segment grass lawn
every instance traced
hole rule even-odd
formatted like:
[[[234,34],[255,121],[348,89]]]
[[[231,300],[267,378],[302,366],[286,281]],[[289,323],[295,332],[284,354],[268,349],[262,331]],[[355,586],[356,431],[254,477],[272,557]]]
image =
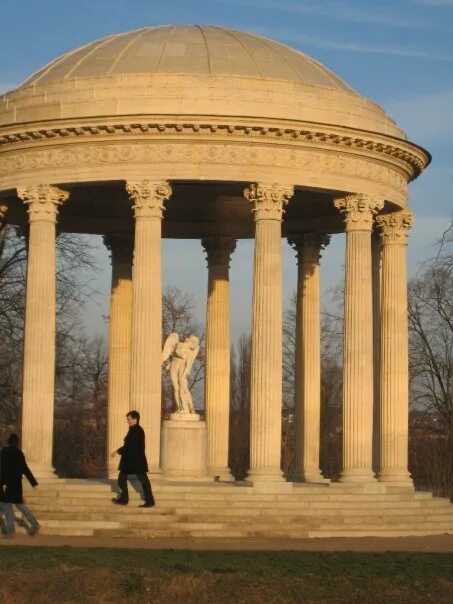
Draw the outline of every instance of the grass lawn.
[[[91,602],[115,604],[120,602],[166,604],[177,602],[204,604],[257,604],[316,603],[424,603],[453,604],[453,553],[389,553],[251,552],[229,552],[50,547],[2,547],[0,551],[0,604],[83,603]]]

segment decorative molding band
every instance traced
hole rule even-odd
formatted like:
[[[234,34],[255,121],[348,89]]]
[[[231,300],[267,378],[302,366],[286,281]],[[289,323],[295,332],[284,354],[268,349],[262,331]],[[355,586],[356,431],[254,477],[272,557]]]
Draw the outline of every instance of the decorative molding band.
[[[297,171],[303,167],[304,172],[346,178],[355,178],[369,182],[383,183],[388,188],[400,195],[406,193],[407,179],[397,165],[377,161],[373,158],[352,153],[336,152],[281,145],[239,145],[232,141],[223,143],[183,141],[179,144],[171,144],[167,141],[122,141],[85,142],[80,144],[61,145],[54,147],[23,148],[0,154],[0,178],[4,177],[10,180],[17,174],[19,181],[22,173],[52,171],[53,177],[56,170],[100,166],[109,166],[116,172],[117,166],[137,163],[145,165],[182,164],[203,164],[229,166],[258,166],[264,168]]]
[[[413,171],[413,180],[425,169],[425,164],[420,157],[396,145],[350,135],[343,135],[311,129],[268,127],[253,125],[193,123],[149,123],[118,124],[90,126],[78,126],[63,128],[56,128],[29,130],[0,135],[0,145],[55,139],[88,139],[94,136],[107,136],[112,135],[131,136],[142,135],[189,136],[209,134],[214,134],[231,137],[239,136],[253,139],[304,141],[313,144],[348,148],[372,152],[395,158],[409,165]]]

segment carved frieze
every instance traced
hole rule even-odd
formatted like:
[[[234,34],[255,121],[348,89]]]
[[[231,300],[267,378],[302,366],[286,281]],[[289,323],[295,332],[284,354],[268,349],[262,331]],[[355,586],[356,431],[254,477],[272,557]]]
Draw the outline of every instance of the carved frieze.
[[[131,137],[137,135],[168,137],[170,144],[173,136],[178,137],[189,136],[194,138],[211,136],[214,143],[216,137],[229,138],[273,141],[299,143],[315,147],[335,147],[363,152],[368,155],[387,156],[397,159],[407,165],[411,179],[417,177],[425,167],[426,160],[402,146],[388,142],[384,139],[374,140],[363,137],[360,132],[345,134],[317,130],[316,128],[276,127],[265,127],[257,125],[214,123],[140,123],[127,124],[117,124],[83,125],[70,127],[29,130],[0,135],[0,146],[20,144],[28,142],[63,139],[68,140],[95,137],[107,137],[114,136]]]

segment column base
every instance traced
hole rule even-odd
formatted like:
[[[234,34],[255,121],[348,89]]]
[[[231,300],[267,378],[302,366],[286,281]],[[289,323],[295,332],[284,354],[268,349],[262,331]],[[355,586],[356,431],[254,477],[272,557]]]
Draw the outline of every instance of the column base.
[[[354,484],[375,483],[376,479],[371,469],[366,469],[360,468],[358,469],[347,469],[342,472],[339,479],[339,483],[352,483]]]
[[[252,485],[255,491],[264,492],[277,492],[285,491],[289,488],[292,489],[292,483],[286,482],[280,468],[264,468],[260,469],[251,469],[247,476],[246,481]]]
[[[54,468],[50,465],[31,461],[27,461],[28,464],[33,474],[38,481],[57,480],[58,476],[56,473]]]
[[[226,465],[222,467],[208,467],[207,472],[210,477],[211,475],[213,479],[220,482],[234,482],[235,480],[230,470]]]
[[[404,487],[413,489],[414,487],[413,481],[409,473],[405,470],[383,470],[378,473],[377,480],[381,483],[385,483],[387,486]]]
[[[105,466],[104,469],[104,475],[105,475],[107,479],[111,480],[113,479],[117,479],[119,472],[118,466],[119,464],[119,455],[113,463],[109,461]]]
[[[327,479],[323,477],[319,469],[308,469],[306,470],[295,470],[291,475],[291,480],[294,482],[299,482],[321,484],[326,484],[330,483],[330,479]]]

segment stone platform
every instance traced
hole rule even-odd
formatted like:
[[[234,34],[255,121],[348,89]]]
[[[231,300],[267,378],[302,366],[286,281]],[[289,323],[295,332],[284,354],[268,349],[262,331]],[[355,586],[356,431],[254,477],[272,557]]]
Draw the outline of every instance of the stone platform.
[[[359,486],[294,484],[288,485],[279,493],[264,493],[244,484],[218,483],[152,483],[157,505],[152,509],[139,509],[140,495],[131,488],[131,500],[127,507],[116,507],[109,500],[115,493],[114,482],[74,480],[54,480],[41,483],[38,490],[25,489],[26,500],[40,520],[43,535],[163,538],[259,538],[292,539],[330,537],[385,537],[453,534],[453,506],[448,499],[434,497],[428,492],[414,492],[409,489],[387,488],[382,485],[370,490]]]

